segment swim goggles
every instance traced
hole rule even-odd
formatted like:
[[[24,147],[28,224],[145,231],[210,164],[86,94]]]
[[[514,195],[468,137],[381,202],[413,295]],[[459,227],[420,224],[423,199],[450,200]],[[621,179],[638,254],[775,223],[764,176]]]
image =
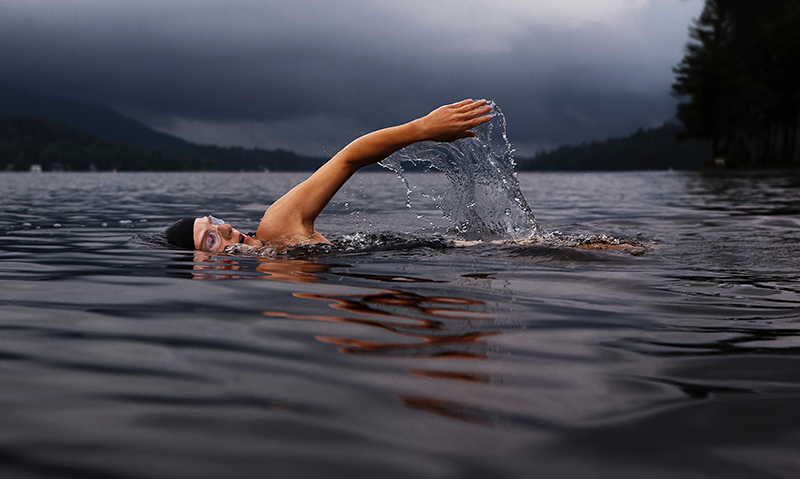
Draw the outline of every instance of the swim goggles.
[[[221,238],[215,229],[213,229],[208,231],[203,241],[202,248],[205,251],[210,252],[214,252],[218,249],[222,242]],[[224,221],[214,217],[215,216],[207,215],[212,225],[217,226],[221,226],[227,224]]]

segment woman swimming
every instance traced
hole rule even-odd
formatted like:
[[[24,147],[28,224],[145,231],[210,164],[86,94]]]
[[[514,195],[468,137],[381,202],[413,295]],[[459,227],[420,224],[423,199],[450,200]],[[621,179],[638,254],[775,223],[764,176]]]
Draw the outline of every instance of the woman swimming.
[[[357,170],[380,161],[406,146],[423,141],[452,142],[456,140],[475,136],[471,129],[491,120],[491,106],[484,100],[474,101],[469,99],[440,107],[425,116],[404,124],[375,131],[360,137],[349,144],[335,155],[306,180],[296,186],[269,207],[262,218],[254,237],[243,234],[228,224],[212,216],[180,219],[164,231],[170,243],[181,248],[217,253],[232,245],[241,243],[255,247],[267,245],[282,246],[329,243],[327,239],[314,229],[315,220],[337,192]]]

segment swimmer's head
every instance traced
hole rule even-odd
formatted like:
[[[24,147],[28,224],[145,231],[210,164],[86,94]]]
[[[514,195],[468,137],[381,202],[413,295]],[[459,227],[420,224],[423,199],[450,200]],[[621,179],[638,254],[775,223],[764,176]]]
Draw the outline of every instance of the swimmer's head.
[[[184,249],[204,251],[214,253],[221,252],[228,246],[235,244],[242,243],[253,246],[261,246],[260,242],[249,236],[241,233],[225,222],[212,216],[207,216],[196,218],[184,218],[176,222],[164,232],[170,244]]]
[[[184,249],[195,250],[196,248],[194,240],[194,225],[196,218],[188,218],[188,217],[177,221],[165,230],[165,234],[170,244]]]

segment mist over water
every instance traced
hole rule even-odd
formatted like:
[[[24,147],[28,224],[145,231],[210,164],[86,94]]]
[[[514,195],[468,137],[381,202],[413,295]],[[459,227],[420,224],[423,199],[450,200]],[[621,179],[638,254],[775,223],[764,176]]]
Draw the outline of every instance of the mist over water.
[[[451,229],[462,240],[530,239],[539,236],[541,231],[533,213],[521,192],[515,169],[514,150],[507,136],[505,116],[495,102],[490,102],[492,109],[492,120],[474,129],[476,136],[451,143],[427,142],[418,143],[403,149],[380,163],[396,173],[406,186],[408,193],[408,207],[411,207],[413,193],[433,197],[445,217],[451,221]],[[443,192],[427,191],[412,183],[404,173],[403,162],[422,163],[446,176],[448,184]]]

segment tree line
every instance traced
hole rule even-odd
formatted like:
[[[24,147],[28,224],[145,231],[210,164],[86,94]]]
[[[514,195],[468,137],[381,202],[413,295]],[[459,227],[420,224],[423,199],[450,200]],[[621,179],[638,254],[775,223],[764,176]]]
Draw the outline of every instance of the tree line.
[[[140,145],[106,139],[85,131],[74,128],[53,120],[29,114],[7,113],[0,115],[0,168],[7,171],[28,171],[34,165],[38,165],[45,171],[190,171],[194,170],[249,171],[271,170],[276,171],[292,171],[313,170],[322,163],[322,159],[303,157],[292,152],[281,150],[248,149],[239,147],[204,146],[191,144],[151,146]]]
[[[724,159],[729,165],[765,166],[769,165],[790,166],[797,163],[797,141],[800,116],[800,0],[706,0],[703,11],[690,28],[689,39],[683,59],[673,70],[676,76],[672,88],[672,94],[684,101],[677,106],[677,116],[684,126],[683,138],[705,139],[711,142],[714,157]]]
[[[710,144],[705,141],[695,140],[677,141],[676,137],[683,127],[675,123],[666,123],[660,127],[651,129],[640,129],[627,137],[613,138],[603,141],[593,141],[574,146],[562,146],[553,150],[541,151],[532,159],[519,158],[518,167],[520,171],[588,171],[663,170],[691,170],[701,168],[708,163],[710,156]]]

